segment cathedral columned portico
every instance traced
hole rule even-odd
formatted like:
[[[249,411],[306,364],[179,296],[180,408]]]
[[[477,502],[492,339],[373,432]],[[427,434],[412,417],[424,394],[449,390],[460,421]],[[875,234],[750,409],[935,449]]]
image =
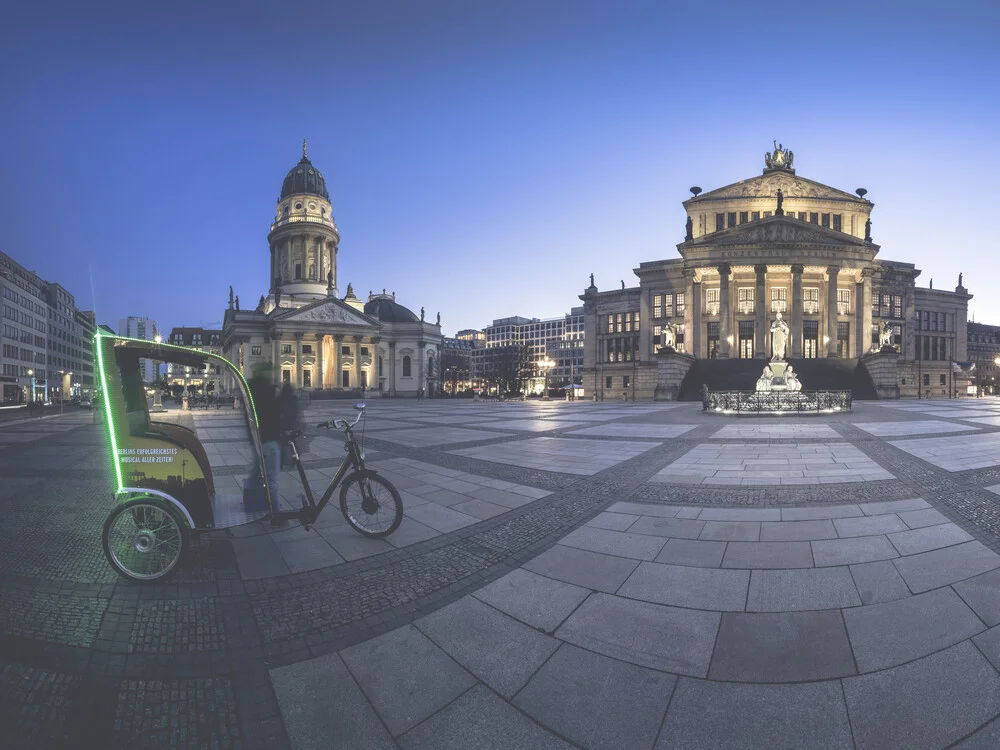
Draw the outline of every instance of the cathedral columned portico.
[[[634,391],[637,397],[653,397],[657,356],[664,331],[669,329],[674,351],[698,359],[766,359],[769,348],[769,330],[780,311],[788,328],[788,356],[809,359],[858,359],[884,348],[879,334],[887,325],[900,365],[899,392],[903,395],[942,395],[942,387],[955,389],[949,364],[965,360],[965,320],[969,295],[961,284],[952,292],[922,289],[915,284],[920,271],[911,264],[879,258],[881,247],[872,240],[871,212],[874,206],[860,187],[854,195],[796,175],[793,153],[778,145],[766,156],[763,174],[708,192],[692,187],[693,196],[683,203],[687,215],[685,240],[677,245],[678,258],[640,263],[634,271],[640,283],[637,289],[601,292],[594,284],[582,295],[588,327],[584,367],[596,393]]]

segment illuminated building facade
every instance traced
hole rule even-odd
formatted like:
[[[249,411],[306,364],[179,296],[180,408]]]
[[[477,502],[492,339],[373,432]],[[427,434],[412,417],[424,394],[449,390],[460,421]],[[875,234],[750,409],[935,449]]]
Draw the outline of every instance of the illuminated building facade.
[[[439,318],[433,323],[426,321],[423,307],[419,316],[396,301],[395,292],[370,293],[362,301],[349,283],[342,297],[338,286],[337,265],[340,238],[324,177],[307,157],[304,143],[302,159],[285,176],[268,237],[270,289],[249,309],[242,309],[232,289],[222,328],[222,353],[249,378],[256,363],[271,363],[276,383],[289,383],[299,389],[333,395],[361,390],[376,390],[399,396],[433,395],[440,383],[439,349],[442,338]]]
[[[791,358],[859,358],[878,347],[880,331],[887,325],[899,354],[898,393],[903,396],[957,395],[952,363],[967,360],[966,320],[969,295],[960,278],[953,292],[916,286],[920,272],[913,264],[883,259],[870,231],[873,205],[862,188],[851,194],[796,175],[792,152],[778,146],[765,156],[763,174],[704,193],[696,186],[684,206],[687,217],[684,241],[677,245],[678,257],[641,263],[635,270],[639,286],[600,292],[593,282],[583,295],[586,325],[585,387],[616,397],[652,398],[657,384],[657,356],[665,327],[673,328],[676,350],[699,359],[767,358],[770,327],[779,311],[789,326]]]

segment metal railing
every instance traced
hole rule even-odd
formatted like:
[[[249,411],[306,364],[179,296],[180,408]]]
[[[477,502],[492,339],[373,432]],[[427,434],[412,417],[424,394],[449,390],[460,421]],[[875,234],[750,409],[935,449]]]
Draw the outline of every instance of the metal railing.
[[[747,392],[743,391],[727,391],[709,392],[706,387],[702,394],[703,411],[727,414],[744,414],[827,413],[852,410],[853,397],[851,391],[816,391],[812,392],[772,391]]]

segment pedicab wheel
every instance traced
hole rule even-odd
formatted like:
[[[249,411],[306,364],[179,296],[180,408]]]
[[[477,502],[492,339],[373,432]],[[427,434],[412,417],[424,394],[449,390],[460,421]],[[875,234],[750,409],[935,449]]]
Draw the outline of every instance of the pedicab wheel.
[[[168,504],[158,499],[140,498],[118,505],[105,522],[102,537],[103,549],[110,564],[122,577],[137,581],[152,581],[166,577],[175,569],[185,546],[184,527]]]
[[[340,493],[340,505],[343,516],[356,531],[370,537],[384,537],[396,530],[402,521],[403,513],[402,501],[396,488],[388,481],[372,473],[354,473],[345,480]]]

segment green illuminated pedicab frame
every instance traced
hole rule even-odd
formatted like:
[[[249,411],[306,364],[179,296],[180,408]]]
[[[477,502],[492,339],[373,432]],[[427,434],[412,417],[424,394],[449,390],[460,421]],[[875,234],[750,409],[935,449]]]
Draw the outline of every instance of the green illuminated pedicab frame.
[[[151,342],[147,340],[97,332],[94,336],[94,345],[102,393],[102,398],[110,440],[117,487],[116,495],[126,491],[122,477],[118,452],[118,442],[111,408],[102,340],[111,338],[116,342],[133,342],[145,349],[162,349],[173,350],[205,360],[217,360],[227,366],[237,377],[250,408],[255,429],[252,434],[253,442],[259,459],[263,467],[262,448],[259,437],[259,421],[249,386],[242,373],[231,361],[219,355],[173,344]],[[267,491],[269,506],[273,509],[270,496],[270,490],[265,479],[264,483]]]

